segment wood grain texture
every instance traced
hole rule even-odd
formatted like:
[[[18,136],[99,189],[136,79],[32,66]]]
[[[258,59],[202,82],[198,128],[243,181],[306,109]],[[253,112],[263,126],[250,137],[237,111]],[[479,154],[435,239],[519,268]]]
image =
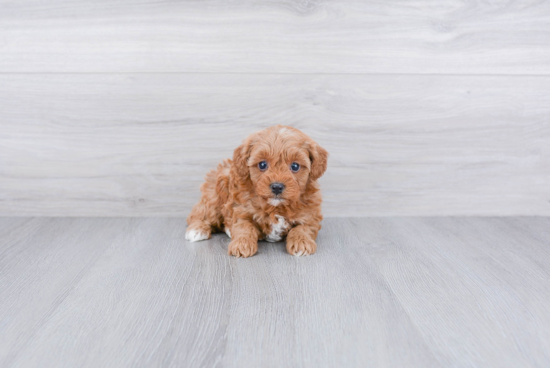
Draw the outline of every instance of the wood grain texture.
[[[229,1],[219,0],[197,1],[118,1],[104,0],[89,2],[70,0],[45,1],[41,0],[21,1],[1,0],[0,8],[0,72],[158,72],[315,73],[373,73],[550,74],[550,4],[545,1],[467,1],[447,0],[434,2],[422,0],[391,2],[355,0],[309,0]]]
[[[318,254],[300,259],[286,254],[282,243],[261,243],[258,255],[248,259],[236,259],[225,255],[229,239],[222,233],[205,242],[189,243],[184,240],[184,218],[82,219],[0,219],[0,232],[12,231],[0,242],[0,285],[12,285],[0,288],[0,364],[4,367],[96,367],[100,366],[209,367],[404,367],[488,367],[544,367],[550,365],[550,241],[550,218],[535,217],[519,218],[381,218],[325,219],[318,241]],[[41,314],[40,323],[29,323]]]
[[[16,221],[8,218],[0,218],[0,365],[5,366],[10,365],[15,357],[14,352],[24,347],[27,342],[51,316],[53,312],[63,301],[88,270],[107,248],[115,235],[125,221],[114,222],[103,219],[31,219],[21,218]]]
[[[0,213],[4,215],[95,216],[185,216],[199,197],[199,188],[205,174],[231,153],[249,133],[279,123],[295,126],[309,134],[330,152],[329,170],[321,180],[324,196],[324,213],[330,216],[393,215],[550,215],[550,78],[501,76],[249,75],[136,74],[62,75],[0,75]]]

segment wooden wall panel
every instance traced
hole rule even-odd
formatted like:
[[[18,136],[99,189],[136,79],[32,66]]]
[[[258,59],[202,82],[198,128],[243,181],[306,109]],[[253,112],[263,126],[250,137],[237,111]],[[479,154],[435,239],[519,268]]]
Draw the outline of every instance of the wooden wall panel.
[[[22,1],[0,0],[0,72],[218,72],[241,73],[329,73],[516,74],[550,74],[550,3],[545,1],[461,1],[453,0],[431,1],[422,0],[400,1],[331,0],[160,1],[104,0],[92,1],[58,0],[52,1],[34,0]]]
[[[550,215],[550,77],[486,76],[364,75],[162,74],[2,74],[0,78],[0,215],[111,216],[185,216],[199,197],[199,186],[205,173],[233,151],[247,134],[273,124],[288,124],[303,130],[330,151],[329,169],[322,181],[327,216],[404,215]]]

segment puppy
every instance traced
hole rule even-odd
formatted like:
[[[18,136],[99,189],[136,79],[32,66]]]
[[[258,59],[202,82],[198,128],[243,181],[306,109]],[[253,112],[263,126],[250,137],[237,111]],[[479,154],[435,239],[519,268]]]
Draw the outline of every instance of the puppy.
[[[201,187],[202,196],[199,203],[195,205],[187,219],[186,239],[192,242],[209,239],[212,232],[223,231],[232,239],[228,248],[229,255],[240,257],[249,257],[255,254],[258,248],[258,240],[279,241],[286,237],[286,250],[292,255],[300,256],[313,254],[316,250],[316,238],[321,226],[321,194],[317,180],[326,171],[327,165],[328,153],[307,135],[292,127],[278,125],[252,134],[234,151],[233,160],[226,159],[214,170],[207,174],[206,181]]]

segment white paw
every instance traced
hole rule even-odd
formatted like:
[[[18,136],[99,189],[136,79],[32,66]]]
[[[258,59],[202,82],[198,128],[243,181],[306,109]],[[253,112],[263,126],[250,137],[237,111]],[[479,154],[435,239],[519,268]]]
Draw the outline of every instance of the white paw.
[[[206,233],[201,232],[196,230],[189,230],[186,232],[185,239],[191,242],[195,242],[208,239],[209,235]]]

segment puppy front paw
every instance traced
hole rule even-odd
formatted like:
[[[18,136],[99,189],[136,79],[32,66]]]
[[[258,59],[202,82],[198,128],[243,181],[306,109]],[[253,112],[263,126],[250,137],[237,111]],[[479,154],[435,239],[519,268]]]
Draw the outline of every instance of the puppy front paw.
[[[198,228],[193,228],[189,227],[186,232],[185,237],[189,242],[197,242],[203,240],[209,239],[211,235],[211,231],[210,229]]]
[[[252,239],[241,237],[233,240],[229,243],[228,250],[228,254],[237,257],[241,257],[245,258],[253,255],[257,252],[258,248],[257,242]]]
[[[287,238],[287,242],[286,247],[288,253],[292,255],[299,256],[304,256],[314,254],[316,251],[317,246],[315,241],[307,237],[299,236],[295,237]]]

